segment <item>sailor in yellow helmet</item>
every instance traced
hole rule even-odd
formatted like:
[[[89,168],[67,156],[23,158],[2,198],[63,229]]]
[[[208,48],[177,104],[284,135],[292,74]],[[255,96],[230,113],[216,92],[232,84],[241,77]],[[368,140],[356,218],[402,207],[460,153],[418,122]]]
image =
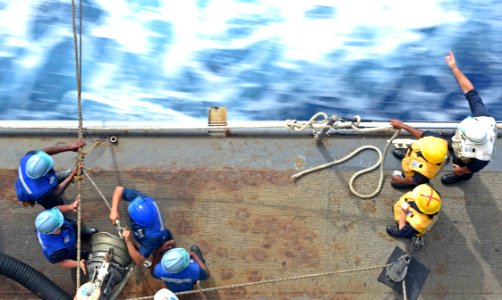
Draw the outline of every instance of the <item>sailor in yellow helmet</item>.
[[[454,152],[452,173],[442,176],[441,180],[443,184],[448,185],[454,184],[458,182],[470,179],[474,173],[478,172],[486,166],[492,159],[496,148],[497,133],[496,120],[490,115],[477,91],[471,82],[458,67],[453,53],[450,51],[444,60],[446,61],[469,104],[472,116],[465,118],[460,124],[455,134],[452,138],[452,147]]]
[[[418,140],[412,144],[406,149],[395,149],[393,153],[396,157],[402,159],[402,171],[395,171],[392,177],[391,184],[394,188],[405,189],[411,189],[421,184],[429,183],[430,179],[434,178],[441,169],[446,160],[448,152],[448,144],[446,140],[441,138],[432,131],[422,131],[406,124],[399,120],[394,119],[389,122],[396,129],[403,129],[409,132],[409,133]]]
[[[393,208],[394,219],[395,219],[397,226],[388,226],[386,230],[388,234],[394,237],[406,238],[410,238],[414,236],[421,236],[428,232],[429,230],[437,220],[441,205],[441,199],[439,193],[427,184],[421,184],[403,195],[396,203]]]

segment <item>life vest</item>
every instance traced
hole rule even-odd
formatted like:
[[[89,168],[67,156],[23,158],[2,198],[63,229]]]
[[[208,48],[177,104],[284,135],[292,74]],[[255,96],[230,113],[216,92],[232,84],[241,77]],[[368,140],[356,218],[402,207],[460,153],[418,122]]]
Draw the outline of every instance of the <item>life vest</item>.
[[[144,200],[152,203],[155,208],[156,212],[154,221],[151,225],[147,226],[143,226],[138,224],[130,217],[130,224],[133,235],[135,239],[139,244],[143,244],[143,242],[147,240],[158,239],[160,240],[159,244],[165,242],[158,238],[167,233],[167,231],[164,225],[162,216],[158,207],[156,204],[155,200],[149,197],[145,196]]]
[[[174,293],[179,292],[192,290],[194,284],[200,277],[200,267],[197,262],[191,259],[189,265],[183,270],[177,273],[172,273],[165,271],[162,267],[160,263],[155,266],[154,277],[159,278],[166,284],[169,289]]]
[[[29,177],[26,172],[26,164],[28,160],[33,154],[27,154],[21,159],[20,164],[18,171],[18,177],[15,183],[15,187],[18,199],[21,201],[36,201],[43,195],[50,190],[55,188],[59,183],[53,168],[47,174],[42,177],[37,179],[33,179]]]
[[[452,138],[452,145],[455,155],[462,161],[467,164],[474,158],[480,160],[487,161],[491,160],[496,149],[497,131],[496,123],[495,119],[491,117],[482,116],[480,117],[473,117],[487,128],[488,128],[486,141],[480,144],[474,143],[462,135],[461,128],[457,128],[455,134]]]
[[[61,229],[60,234],[44,234],[36,230],[37,237],[39,242],[42,247],[42,250],[46,258],[49,260],[50,255],[55,252],[62,249],[66,249],[68,254],[65,258],[68,259],[74,259],[76,252],[76,235],[75,231],[73,227],[69,222],[65,220]]]
[[[439,171],[440,171],[446,160],[438,164],[432,163],[426,160],[421,156],[417,155],[421,151],[417,142],[415,142],[409,147],[405,156],[402,160],[402,168],[404,173],[406,177],[413,177],[413,172],[417,172],[421,174],[430,179],[434,178]]]
[[[412,226],[415,230],[419,232],[416,236],[420,236],[428,232],[437,220],[438,214],[431,216],[423,213],[417,210],[410,206],[406,214],[406,222]],[[412,192],[410,191],[403,195],[396,203],[393,208],[394,216],[396,222],[399,222],[402,209],[401,204],[405,201],[409,203],[414,201],[412,197]]]

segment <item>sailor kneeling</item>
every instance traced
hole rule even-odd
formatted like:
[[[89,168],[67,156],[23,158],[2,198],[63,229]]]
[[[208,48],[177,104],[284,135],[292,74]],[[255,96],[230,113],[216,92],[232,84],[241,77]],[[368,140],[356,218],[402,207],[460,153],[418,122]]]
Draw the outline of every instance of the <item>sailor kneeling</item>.
[[[441,199],[438,193],[433,188],[426,184],[423,184],[418,186],[411,191],[404,194],[396,203],[393,208],[394,218],[398,226],[388,226],[386,230],[388,234],[394,237],[407,238],[411,238],[414,236],[421,236],[428,232],[433,225],[437,220],[441,205]]]

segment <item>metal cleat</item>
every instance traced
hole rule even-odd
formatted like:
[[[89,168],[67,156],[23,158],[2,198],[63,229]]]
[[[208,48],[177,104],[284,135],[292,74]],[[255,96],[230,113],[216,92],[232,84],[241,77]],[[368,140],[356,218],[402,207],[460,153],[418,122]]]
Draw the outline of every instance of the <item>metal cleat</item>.
[[[417,250],[425,246],[424,240],[422,236],[418,236],[420,237],[414,237],[410,240],[409,247],[410,248],[409,253],[410,254]]]
[[[389,266],[388,266],[385,271],[386,278],[393,282],[398,283],[404,280],[406,276],[409,264],[411,260],[411,256],[407,254],[400,256],[395,262],[394,262]]]
[[[122,240],[123,239],[123,235],[122,234],[124,229],[121,225],[119,220],[116,220],[114,225],[115,225],[116,228],[119,236]]]

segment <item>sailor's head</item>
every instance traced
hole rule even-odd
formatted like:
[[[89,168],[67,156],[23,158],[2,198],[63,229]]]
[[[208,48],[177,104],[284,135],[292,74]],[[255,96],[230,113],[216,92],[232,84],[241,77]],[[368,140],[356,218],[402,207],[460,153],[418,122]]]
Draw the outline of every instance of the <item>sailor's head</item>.
[[[37,179],[42,177],[48,173],[52,168],[54,164],[52,157],[43,151],[38,150],[28,160],[26,164],[26,172],[28,176],[33,179]]]
[[[430,162],[437,164],[442,163],[446,159],[448,151],[448,145],[447,141],[441,138],[436,137],[432,136],[427,136],[418,140],[419,147],[422,154],[425,159]]]
[[[190,263],[190,256],[188,252],[183,248],[173,248],[166,252],[163,256],[161,261],[161,265],[163,269],[167,272],[172,273],[178,273],[182,271],[187,268]]]
[[[417,206],[421,212],[430,215],[436,214],[440,210],[441,204],[441,199],[438,193],[432,187],[427,184],[422,184],[415,187],[412,191],[412,196],[411,196],[414,200]]]
[[[56,207],[52,207],[54,208],[44,210],[36,217],[35,224],[36,229],[40,232],[44,234],[52,234],[56,233],[62,226],[64,222],[64,218],[62,212]]]
[[[160,290],[154,295],[154,300],[179,300],[177,296],[172,292],[169,290],[165,288],[164,288]]]
[[[469,116],[462,121],[459,126],[460,136],[465,140],[473,144],[479,144],[477,145],[484,144],[488,139],[488,133],[490,129],[486,124],[480,121],[476,118],[473,118]]]

